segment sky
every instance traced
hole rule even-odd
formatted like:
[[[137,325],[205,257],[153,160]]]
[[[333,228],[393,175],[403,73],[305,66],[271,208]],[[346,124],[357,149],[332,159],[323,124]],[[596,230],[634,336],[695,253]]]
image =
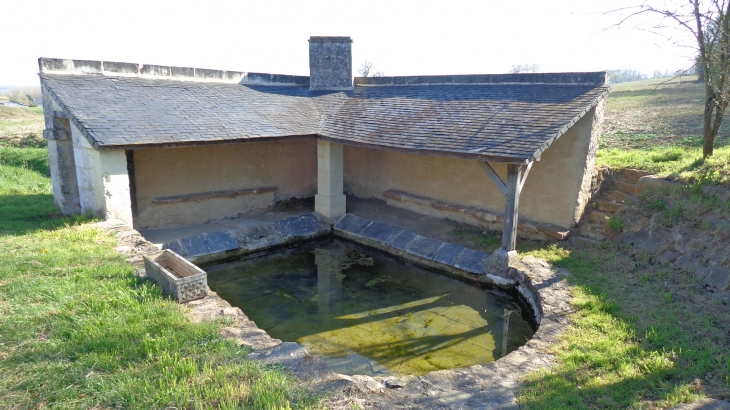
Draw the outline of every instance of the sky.
[[[539,64],[542,72],[595,71],[611,69],[634,69],[646,72],[676,70],[690,66],[691,49],[676,46],[660,37],[637,28],[653,22],[649,16],[633,19],[617,28],[613,26],[621,20],[622,13],[604,13],[618,8],[638,5],[642,0],[533,0],[365,1],[284,1],[278,0],[240,1],[72,0],[3,1],[1,25],[5,34],[0,54],[0,86],[38,85],[38,57],[113,61],[284,74],[308,75],[308,37],[313,36],[350,36],[353,40],[353,66],[356,70],[366,60],[371,61],[374,69],[389,75],[420,75],[505,73],[515,64]]]

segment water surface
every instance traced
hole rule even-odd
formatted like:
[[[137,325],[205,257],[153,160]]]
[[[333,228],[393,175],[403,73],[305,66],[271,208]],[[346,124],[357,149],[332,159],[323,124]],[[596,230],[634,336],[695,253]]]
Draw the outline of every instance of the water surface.
[[[324,359],[337,373],[375,375],[402,374],[422,375],[431,371],[488,363],[510,352],[525,343],[533,334],[532,327],[522,318],[522,308],[517,301],[501,293],[487,291],[458,281],[340,241],[328,240],[303,245],[277,253],[214,266],[207,269],[209,286],[232,305],[241,308],[245,314],[272,337],[301,344],[312,354]]]

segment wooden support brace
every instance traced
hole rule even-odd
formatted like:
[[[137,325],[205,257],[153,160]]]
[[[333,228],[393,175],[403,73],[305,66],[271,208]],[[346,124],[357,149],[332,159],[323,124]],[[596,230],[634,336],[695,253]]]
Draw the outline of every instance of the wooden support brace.
[[[491,166],[485,161],[478,161],[479,165],[481,166],[484,171],[490,178],[505,197],[507,194],[507,186],[501,178]]]

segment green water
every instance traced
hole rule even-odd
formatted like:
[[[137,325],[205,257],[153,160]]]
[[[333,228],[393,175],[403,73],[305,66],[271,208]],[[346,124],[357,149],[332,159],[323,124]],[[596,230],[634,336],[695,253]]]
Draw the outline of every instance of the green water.
[[[514,350],[526,342],[534,334],[531,326],[523,319],[520,304],[508,296],[487,291],[336,240],[308,244],[270,255],[214,266],[207,269],[209,286],[232,305],[241,308],[247,316],[274,338],[299,343],[311,353],[325,360],[334,371],[344,374],[387,375],[391,374],[420,375],[436,370],[488,363]]]

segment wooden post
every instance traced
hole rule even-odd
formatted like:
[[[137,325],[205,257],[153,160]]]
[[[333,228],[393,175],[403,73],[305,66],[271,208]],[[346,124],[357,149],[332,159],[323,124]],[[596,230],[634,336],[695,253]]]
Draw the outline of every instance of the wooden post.
[[[518,213],[519,199],[523,172],[525,167],[520,165],[512,164],[508,164],[508,172],[506,185],[507,189],[504,213],[504,224],[502,240],[502,249],[508,252],[516,250],[516,238],[518,222]]]
[[[489,262],[489,271],[494,273],[503,274],[507,272],[513,260],[517,258],[516,247],[516,240],[518,223],[519,205],[519,199],[523,185],[530,170],[533,162],[529,162],[527,165],[515,164],[508,164],[507,182],[500,185],[501,179],[488,164],[480,164],[485,171],[493,180],[497,186],[505,195],[505,205],[503,223],[502,247],[494,251]]]

